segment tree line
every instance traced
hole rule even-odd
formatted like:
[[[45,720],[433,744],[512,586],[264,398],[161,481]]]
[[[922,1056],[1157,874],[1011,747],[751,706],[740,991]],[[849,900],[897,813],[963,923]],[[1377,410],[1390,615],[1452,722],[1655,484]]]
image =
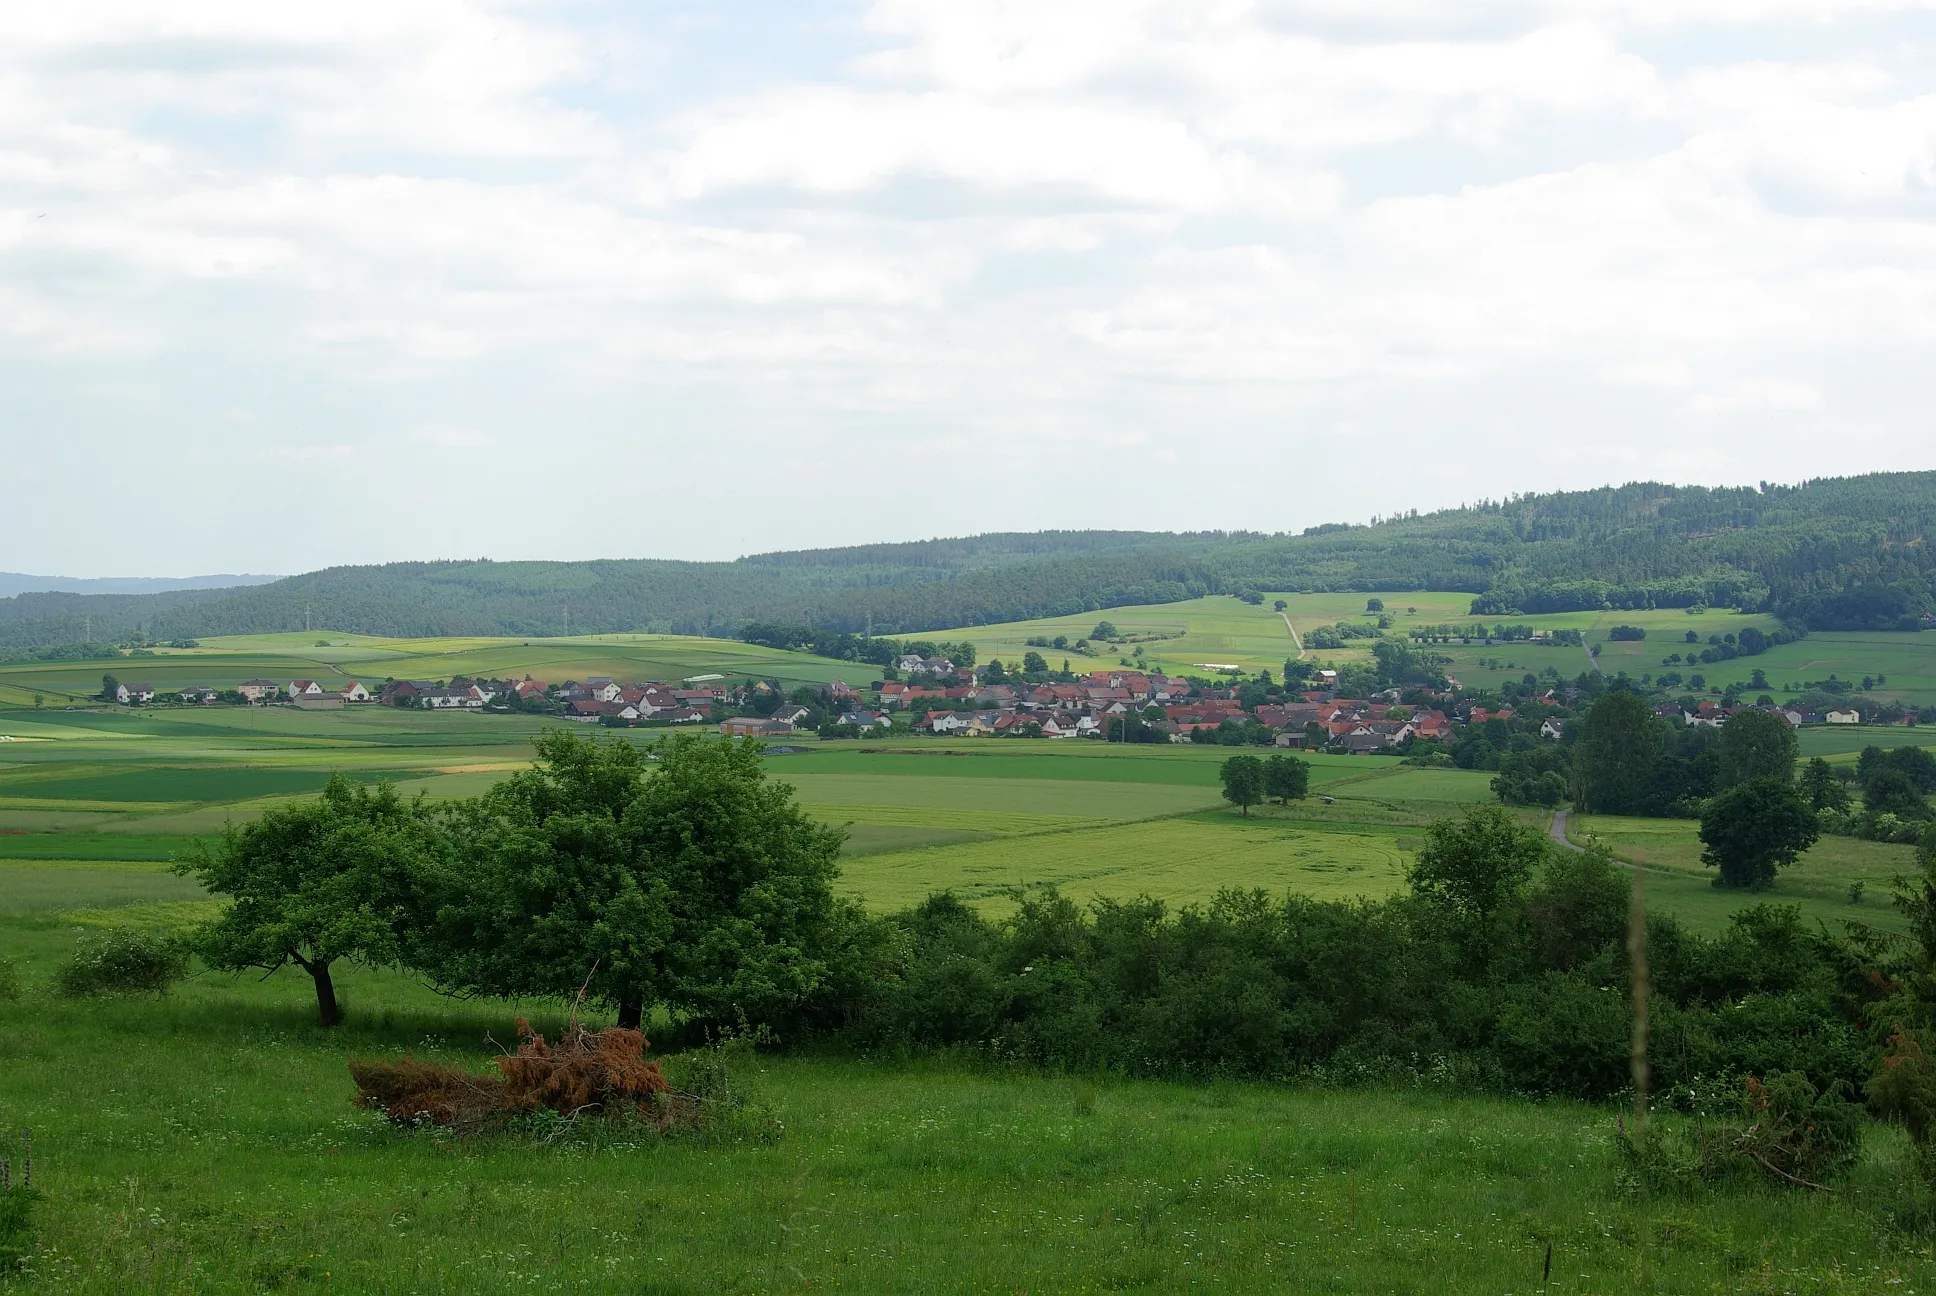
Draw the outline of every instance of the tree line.
[[[1324,525],[1301,534],[1054,532],[765,555],[724,563],[621,560],[575,563],[442,562],[335,568],[248,588],[132,596],[35,594],[0,600],[0,645],[26,646],[79,641],[87,625],[109,642],[138,632],[165,638],[291,630],[309,624],[378,635],[542,635],[650,630],[719,635],[756,620],[842,633],[895,635],[1175,601],[1217,592],[1261,599],[1260,590],[1453,590],[1473,593],[1473,615],[1707,605],[1766,610],[1813,629],[1911,629],[1936,607],[1936,548],[1923,542],[1936,515],[1936,473],[1901,473],[1720,490],[1641,483],[1589,491],[1524,496],[1363,525]]]

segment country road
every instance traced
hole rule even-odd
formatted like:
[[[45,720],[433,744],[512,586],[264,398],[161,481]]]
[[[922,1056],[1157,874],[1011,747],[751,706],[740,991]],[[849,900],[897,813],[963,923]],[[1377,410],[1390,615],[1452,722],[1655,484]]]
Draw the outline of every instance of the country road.
[[[1584,853],[1584,849],[1570,841],[1566,834],[1567,810],[1562,809],[1555,812],[1549,828],[1549,834],[1554,841],[1566,849],[1578,853]]]
[[[1301,660],[1305,654],[1305,650],[1295,628],[1290,619],[1287,612],[1279,612],[1280,616],[1284,622],[1296,648],[1296,657]]]

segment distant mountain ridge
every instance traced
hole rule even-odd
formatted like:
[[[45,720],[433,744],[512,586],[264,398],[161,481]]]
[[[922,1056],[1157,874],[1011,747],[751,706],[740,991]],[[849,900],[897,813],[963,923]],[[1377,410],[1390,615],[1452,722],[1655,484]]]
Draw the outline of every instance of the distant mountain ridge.
[[[1466,591],[1479,614],[1707,604],[1773,611],[1817,628],[1914,629],[1936,610],[1936,471],[1818,479],[1794,485],[1713,488],[1644,482],[1594,490],[1521,496],[1426,514],[1410,512],[1370,525],[1331,523],[1299,533],[1082,531],[1012,533],[755,555],[715,564],[644,559],[573,562],[412,562],[326,569],[247,588],[132,594],[27,593],[0,600],[0,647],[74,643],[87,625],[98,642],[142,634],[158,639],[322,628],[394,636],[485,635],[540,636],[644,630],[722,635],[752,620],[855,633],[904,634],[1228,593],[1280,590]]]
[[[275,575],[251,574],[216,574],[178,578],[160,577],[128,577],[80,578],[0,572],[0,598],[9,598],[23,593],[48,592],[83,594],[145,594],[189,590],[222,589],[268,584],[285,578]]]

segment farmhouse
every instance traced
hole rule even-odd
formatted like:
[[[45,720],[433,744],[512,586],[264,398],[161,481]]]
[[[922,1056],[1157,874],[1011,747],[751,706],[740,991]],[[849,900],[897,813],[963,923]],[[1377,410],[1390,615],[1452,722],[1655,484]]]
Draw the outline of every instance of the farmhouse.
[[[1827,711],[1824,718],[1827,724],[1853,725],[1861,723],[1861,717],[1859,712],[1853,709],[1839,709]]]
[[[320,696],[325,690],[314,680],[294,680],[287,685],[285,691],[290,699],[307,696]]]
[[[116,690],[116,699],[125,704],[138,704],[152,701],[155,695],[155,691],[152,685],[147,683],[129,683],[127,684],[118,684]]]
[[[256,679],[243,682],[237,686],[237,692],[249,702],[261,702],[268,698],[272,698],[280,694],[280,687],[275,681]]]

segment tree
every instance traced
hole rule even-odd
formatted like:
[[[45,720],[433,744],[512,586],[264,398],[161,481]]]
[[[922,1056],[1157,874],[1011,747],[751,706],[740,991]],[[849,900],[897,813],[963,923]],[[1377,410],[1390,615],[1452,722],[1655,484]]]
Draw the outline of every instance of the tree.
[[[988,683],[994,684],[1005,683],[1007,678],[1005,667],[999,659],[995,658],[990,660],[983,673],[984,680]]]
[[[1723,786],[1731,786],[1761,778],[1775,778],[1785,782],[1792,781],[1799,750],[1798,738],[1785,718],[1772,712],[1750,710],[1734,713],[1721,732],[1718,748],[1720,754]]]
[[[1224,798],[1240,807],[1240,811],[1247,817],[1249,805],[1260,803],[1264,799],[1266,790],[1264,762],[1255,756],[1244,755],[1229,758],[1222,763],[1219,771]]]
[[[1278,599],[1273,602],[1274,610],[1281,613],[1287,610],[1288,605],[1286,600]]]
[[[812,820],[793,803],[791,786],[767,780],[757,744],[677,735],[656,746],[650,767],[634,746],[554,732],[538,740],[539,766],[510,778],[461,810],[461,848],[440,880],[441,905],[428,969],[448,989],[467,993],[566,996],[586,984],[599,1000],[616,1006],[620,1024],[635,1028],[652,1004],[711,1021],[769,1022],[823,985],[852,922],[851,909],[834,900],[831,887],[843,834]]]
[[[1873,816],[1891,812],[1901,818],[1918,819],[1928,817],[1927,803],[1911,777],[1899,769],[1886,765],[1875,770],[1863,785],[1864,809]]]
[[[1048,673],[1048,667],[1045,659],[1040,653],[1032,650],[1025,653],[1022,666],[1023,672],[1032,675]]]
[[[211,892],[233,898],[228,909],[192,934],[191,945],[211,967],[234,971],[255,967],[271,972],[293,963],[312,977],[321,1025],[332,1028],[343,1020],[333,985],[332,964],[346,958],[379,965],[399,959],[412,926],[416,884],[439,849],[439,833],[418,803],[404,803],[387,783],[372,789],[335,774],[317,799],[267,810],[253,823],[229,828],[217,844],[175,867],[177,872],[194,876]]]
[[[1800,781],[1800,791],[1814,810],[1846,810],[1851,798],[1828,762],[1820,757],[1814,757],[1804,767]]]
[[[1457,816],[1438,820],[1427,829],[1425,842],[1408,871],[1412,892],[1474,930],[1488,927],[1508,902],[1516,898],[1549,851],[1547,841],[1540,829],[1521,823],[1500,806],[1478,805]]]
[[[1088,637],[1092,640],[1116,640],[1119,636],[1119,632],[1112,622],[1105,620],[1099,622]]]
[[[1381,613],[1386,609],[1382,598],[1373,597],[1366,600],[1366,611],[1369,613]]]
[[[1719,868],[1719,884],[1726,887],[1761,889],[1771,884],[1780,868],[1788,867],[1817,840],[1819,832],[1814,811],[1790,783],[1778,777],[1759,777],[1724,790],[1706,802],[1700,821],[1703,863]]]
[[[1587,712],[1575,759],[1581,808],[1592,813],[1633,814],[1641,812],[1647,802],[1655,763],[1661,753],[1661,735],[1649,705],[1632,692],[1616,690],[1599,697]]]
[[[1279,752],[1270,756],[1264,762],[1264,782],[1266,794],[1286,805],[1290,799],[1304,799],[1308,793],[1310,770],[1309,762]]]
[[[119,684],[117,678],[112,674],[104,674],[102,678],[102,688],[101,695],[102,699],[110,702],[118,700],[118,692]]]

